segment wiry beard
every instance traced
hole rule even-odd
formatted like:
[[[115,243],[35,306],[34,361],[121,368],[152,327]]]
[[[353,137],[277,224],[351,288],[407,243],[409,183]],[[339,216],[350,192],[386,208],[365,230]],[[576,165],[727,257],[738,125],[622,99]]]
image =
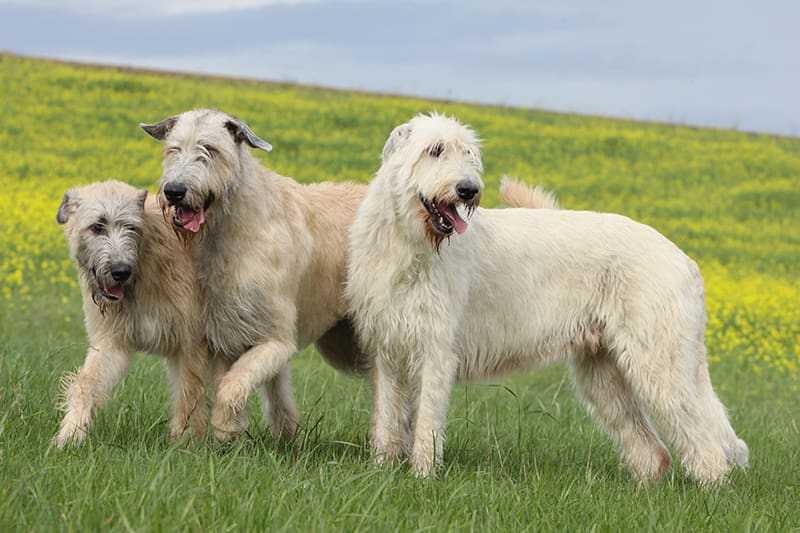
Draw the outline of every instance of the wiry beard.
[[[465,208],[467,218],[471,217],[478,205],[479,197],[469,202],[458,201],[450,202],[446,200],[439,200],[435,198],[428,200],[422,193],[418,193],[418,198],[420,202],[420,206],[418,210],[418,215],[422,220],[426,238],[435,253],[439,253],[441,245],[445,240],[449,240],[454,231],[454,227],[448,218],[444,215],[440,209],[440,205],[446,205],[455,206],[459,204]]]
[[[109,307],[107,303],[103,297],[98,297],[98,293],[99,289],[96,291],[92,291],[92,299],[93,303],[97,306],[101,316],[105,317],[107,311]]]
[[[100,294],[101,289],[99,285],[96,281],[91,284],[91,297],[93,302],[97,307],[103,317],[110,311],[116,311],[122,303],[121,301],[112,302],[108,300]]]
[[[157,197],[158,206],[160,207],[165,224],[167,224],[172,228],[173,232],[181,243],[186,249],[190,248],[191,244],[195,238],[200,239],[205,232],[206,224],[202,225],[199,232],[195,233],[186,230],[177,226],[174,222],[175,216],[174,211],[174,207],[168,204],[160,192]]]
[[[120,307],[124,305],[124,301],[133,297],[132,291],[133,283],[125,283],[125,297],[117,300],[110,300],[103,295],[102,282],[98,279],[96,269],[92,268],[91,270],[87,270],[81,269],[81,275],[85,281],[87,288],[91,295],[92,302],[96,305],[101,314],[104,318],[108,312],[117,312]]]
[[[439,253],[441,244],[452,236],[452,232],[448,233],[443,233],[436,230],[431,223],[430,216],[424,205],[420,205],[418,212],[425,234],[426,241],[427,241],[435,253]]]

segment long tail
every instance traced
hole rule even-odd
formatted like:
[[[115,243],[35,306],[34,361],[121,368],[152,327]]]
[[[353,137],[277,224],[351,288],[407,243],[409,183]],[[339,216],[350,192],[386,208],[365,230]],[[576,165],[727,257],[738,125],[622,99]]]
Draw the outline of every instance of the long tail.
[[[546,190],[541,186],[531,187],[518,180],[505,176],[502,178],[499,192],[501,201],[509,207],[517,207],[539,209],[558,209],[559,205],[554,193]]]

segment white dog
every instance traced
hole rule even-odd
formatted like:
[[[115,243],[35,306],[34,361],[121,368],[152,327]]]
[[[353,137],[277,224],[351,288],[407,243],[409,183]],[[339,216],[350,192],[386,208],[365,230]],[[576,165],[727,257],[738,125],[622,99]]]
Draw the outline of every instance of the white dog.
[[[735,433],[709,379],[704,342],[705,315],[703,282],[696,264],[656,230],[619,215],[546,209],[477,209],[483,185],[481,156],[475,133],[451,118],[435,115],[417,117],[395,129],[384,147],[382,164],[351,227],[351,257],[346,294],[360,340],[375,362],[372,447],[379,460],[394,459],[408,450],[414,471],[428,476],[441,461],[450,392],[455,380],[487,378],[561,359],[569,360],[576,387],[594,418],[617,442],[636,479],[643,481],[660,479],[671,463],[670,454],[655,432],[653,421],[674,444],[688,473],[702,484],[721,482],[734,464],[747,464],[748,447]]]

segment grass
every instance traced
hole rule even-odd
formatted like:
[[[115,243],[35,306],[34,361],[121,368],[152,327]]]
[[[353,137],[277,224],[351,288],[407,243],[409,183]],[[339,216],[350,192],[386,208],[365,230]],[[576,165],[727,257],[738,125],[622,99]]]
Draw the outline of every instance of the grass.
[[[315,88],[79,66],[0,55],[0,187],[0,405],[0,530],[305,530],[671,530],[800,531],[800,430],[797,411],[800,374],[800,209],[800,140],[762,135],[325,90]],[[161,363],[143,355],[96,420],[95,428],[84,448],[58,453],[48,445],[60,421],[56,406],[59,376],[81,364],[86,348],[79,294],[55,213],[63,191],[74,185],[114,177],[152,189],[160,173],[160,148],[136,126],[197,106],[222,108],[243,118],[276,149],[258,157],[274,170],[302,181],[354,179],[366,182],[377,168],[382,144],[393,126],[429,109],[455,114],[483,136],[488,206],[496,205],[498,178],[505,172],[555,189],[565,207],[621,212],[655,226],[699,261],[706,280],[709,312],[708,339],[712,378],[740,436],[750,444],[752,465],[746,472],[736,471],[727,486],[703,491],[683,475],[678,461],[661,485],[643,490],[632,484],[609,440],[596,430],[577,401],[564,366],[514,376],[502,385],[459,385],[454,392],[445,469],[437,481],[415,479],[403,468],[375,469],[368,454],[369,397],[364,383],[335,373],[309,348],[293,363],[295,394],[303,416],[302,438],[295,446],[273,442],[260,420],[256,403],[251,403],[250,437],[224,450],[207,443],[191,447],[166,443],[170,399]]]

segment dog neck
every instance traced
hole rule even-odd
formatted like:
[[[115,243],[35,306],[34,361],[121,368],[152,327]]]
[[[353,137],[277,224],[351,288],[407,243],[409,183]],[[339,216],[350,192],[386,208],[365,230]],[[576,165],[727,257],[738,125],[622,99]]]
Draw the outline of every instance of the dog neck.
[[[298,184],[267,169],[260,164],[248,152],[243,155],[242,162],[234,179],[237,184],[235,188],[229,189],[227,196],[212,218],[210,216],[201,239],[196,244],[195,257],[202,257],[204,261],[195,261],[199,272],[224,275],[231,269],[231,262],[253,251],[250,241],[254,232],[259,228],[269,227],[274,216],[282,210],[292,209],[290,195],[286,193],[286,188]],[[210,261],[221,264],[206,264]]]
[[[392,269],[400,270],[425,268],[435,254],[416,215],[418,201],[415,192],[410,190],[401,195],[392,190],[395,169],[381,168],[369,186],[364,200],[359,209],[351,230],[351,248],[360,250],[368,256],[368,261],[386,262],[387,258],[391,258]],[[357,243],[369,243],[368,247]]]

